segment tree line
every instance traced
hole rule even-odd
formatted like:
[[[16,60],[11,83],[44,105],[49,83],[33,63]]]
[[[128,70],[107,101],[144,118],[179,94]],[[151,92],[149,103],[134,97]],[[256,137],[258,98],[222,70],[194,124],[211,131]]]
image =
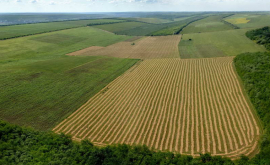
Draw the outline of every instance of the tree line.
[[[244,84],[246,92],[247,92],[263,124],[264,129],[264,133],[260,140],[260,153],[255,156],[251,161],[252,164],[257,164],[270,165],[270,52],[259,52],[257,53],[246,53],[239,55],[234,59],[234,63],[238,74],[241,78]]]
[[[209,154],[201,154],[199,158],[194,158],[191,156],[177,154],[169,152],[154,151],[145,146],[131,146],[126,144],[110,145],[102,148],[95,146],[87,140],[79,142],[72,141],[71,137],[63,134],[58,135],[52,132],[39,132],[32,129],[13,125],[0,120],[0,164],[34,164],[45,165],[49,164],[54,165],[86,164],[93,165],[130,165],[134,164],[139,165],[154,165],[158,164],[167,165],[186,165],[190,164],[197,165],[203,164],[212,165],[222,165],[245,164],[248,162],[248,158],[244,156],[235,162],[229,159],[218,156],[212,156]]]
[[[263,45],[267,48],[266,49],[270,50],[270,27],[264,27],[259,29],[253,30],[246,32],[246,36],[252,40],[256,41],[257,44]]]

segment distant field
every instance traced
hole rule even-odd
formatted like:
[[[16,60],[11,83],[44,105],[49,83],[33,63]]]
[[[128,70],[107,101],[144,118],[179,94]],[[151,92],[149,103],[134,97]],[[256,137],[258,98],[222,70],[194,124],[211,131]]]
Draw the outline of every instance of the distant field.
[[[0,118],[13,123],[26,126],[30,126],[39,130],[49,130],[81,106],[92,96],[98,92],[105,86],[132,66],[137,60],[103,57],[70,57],[65,54],[91,46],[107,46],[131,38],[126,36],[119,36],[89,27],[85,27],[25,37],[10,40],[0,41],[0,98]]]
[[[167,19],[155,18],[130,18],[129,20],[141,21],[142,22],[155,24],[159,24],[173,22],[173,21]]]
[[[130,29],[118,32],[118,34],[128,35],[135,36],[146,36],[144,35],[152,36],[171,35],[172,35],[177,32],[183,27],[189,23],[202,17],[201,15],[194,17],[186,19],[179,21],[172,22],[168,23],[158,24],[147,24],[143,26],[138,27],[133,29]]]
[[[96,145],[102,145],[119,143],[134,144],[144,144],[154,149],[174,152],[199,156],[199,153],[204,153],[209,152],[214,155],[226,156],[232,158],[238,158],[243,154],[248,155],[252,153],[257,149],[260,132],[257,122],[251,108],[246,99],[233,67],[233,57],[228,57],[224,58],[204,59],[187,60],[175,59],[159,59],[145,60],[131,69],[108,85],[75,112],[52,130],[58,133],[61,132],[72,135],[75,140],[88,139]]]
[[[178,45],[180,41],[181,37],[181,35],[175,35],[173,36],[166,36],[152,37],[148,37],[142,38],[136,41],[130,42],[124,41],[126,42],[120,42],[109,46],[104,48],[86,48],[85,50],[81,50],[77,52],[71,53],[68,55],[73,55],[94,56],[108,56],[124,58],[146,59],[159,58],[179,58]]]
[[[246,28],[258,28],[266,26],[270,26],[270,15],[264,15],[256,14],[250,13],[252,14],[237,14],[230,17],[226,18],[226,22],[227,21],[231,23],[235,24],[239,27],[243,29]]]
[[[71,28],[86,26],[87,24],[96,23],[116,22],[123,22],[123,20],[103,19],[98,19],[96,20],[88,20],[70,21],[58,22],[44,23],[32,24],[20,25],[4,26],[0,26],[0,40],[2,39],[6,39],[11,38],[24,36],[31,35],[39,33],[43,33],[47,32],[54,31]]]
[[[175,18],[174,21],[180,21],[193,17],[191,16],[189,17],[185,17]]]
[[[241,24],[245,24],[249,22],[249,21],[251,21],[246,18],[231,18],[233,19],[227,19],[226,21],[231,23],[234,24],[238,24],[236,25]]]
[[[204,33],[184,34],[180,43],[179,44],[179,50],[181,58],[205,58],[214,57],[231,56],[235,56],[241,53],[249,52],[266,51],[266,49],[262,46],[258,45],[246,37],[245,34],[246,30],[230,30],[228,31],[212,32]]]
[[[224,15],[218,15],[216,16],[210,16],[206,18],[195,22],[191,24],[185,28],[184,29],[181,33],[181,34],[196,33],[210,32],[221,31],[228,30],[232,29],[232,27],[228,25],[221,22],[222,18]]]
[[[81,14],[73,13],[0,13],[0,25],[1,25],[23,24],[31,23],[46,22],[58,21],[73,20],[92,19],[95,19],[108,18],[109,16],[105,14],[85,14],[79,13]]]
[[[93,27],[101,29],[112,32],[117,34],[122,31],[128,30],[138,27],[145,25],[147,25],[147,24],[139,22],[125,22],[121,23],[114,24],[104,25],[99,25],[93,26]]]

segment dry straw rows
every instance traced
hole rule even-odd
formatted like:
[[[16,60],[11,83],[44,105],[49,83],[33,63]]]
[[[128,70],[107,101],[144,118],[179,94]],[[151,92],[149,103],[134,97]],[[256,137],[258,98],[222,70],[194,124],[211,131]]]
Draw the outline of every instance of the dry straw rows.
[[[159,59],[145,60],[116,79],[55,128],[54,131],[58,133],[62,132],[67,134],[71,134],[74,138],[83,139],[88,139],[96,144],[100,145],[116,143],[139,144],[144,144],[155,149],[162,150],[166,150],[188,154],[196,156],[200,153],[210,152],[214,155],[220,155],[234,158],[244,154],[250,154],[256,149],[259,130],[257,123],[252,113],[251,109],[244,96],[234,71],[231,57],[224,58],[202,59],[192,59],[188,60],[174,59]]]
[[[108,56],[124,58],[148,59],[159,58],[179,58],[178,43],[179,43],[181,39],[181,35],[175,35],[173,36],[168,36],[150,37],[140,38],[139,40],[132,42],[120,42],[103,48],[97,47],[96,46],[88,48],[75,52],[68,54],[69,55],[76,55],[97,56]]]

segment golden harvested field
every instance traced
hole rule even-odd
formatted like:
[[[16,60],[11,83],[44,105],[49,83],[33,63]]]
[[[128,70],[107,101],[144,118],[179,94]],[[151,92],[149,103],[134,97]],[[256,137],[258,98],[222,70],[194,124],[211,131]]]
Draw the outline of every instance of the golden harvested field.
[[[61,123],[53,129],[55,132],[60,133],[70,134],[76,139],[88,139],[98,145],[103,145],[116,143],[137,144],[144,144],[155,149],[166,151],[167,150],[196,156],[200,153],[210,152],[214,155],[226,156],[232,158],[236,158],[243,154],[249,155],[257,149],[257,141],[259,137],[260,131],[254,116],[246,98],[238,81],[237,76],[233,68],[233,57],[220,57],[222,58],[194,59],[182,60],[178,58],[176,59],[151,59],[145,60],[133,67],[121,76],[117,78]]]
[[[148,37],[142,38],[132,42],[122,42],[114,44],[104,48],[95,50],[95,48],[87,48],[84,50],[79,51],[81,52],[74,52],[68,55],[76,55],[97,56],[108,56],[124,58],[146,59],[163,58],[179,58],[178,45],[181,39],[181,35],[176,35],[174,36],[168,36]]]

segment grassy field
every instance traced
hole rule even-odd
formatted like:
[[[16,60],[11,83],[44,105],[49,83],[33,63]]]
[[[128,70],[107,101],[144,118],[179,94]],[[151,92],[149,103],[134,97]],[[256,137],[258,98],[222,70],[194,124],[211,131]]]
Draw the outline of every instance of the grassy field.
[[[234,24],[243,29],[248,28],[260,28],[266,26],[270,26],[270,15],[260,14],[256,14],[252,13],[250,14],[246,13],[248,14],[236,14],[230,17],[226,18],[226,22],[227,21],[233,24]]]
[[[249,52],[266,51],[266,49],[262,46],[258,45],[246,37],[245,34],[246,30],[243,29],[239,30],[234,30],[215,32],[202,33],[184,34],[180,43],[179,44],[179,50],[181,58],[205,58],[214,57],[231,56],[235,56],[241,53]]]
[[[95,56],[109,56],[123,58],[143,59],[164,58],[179,58],[178,45],[180,41],[181,37],[181,35],[175,35],[173,36],[163,36],[147,37],[141,38],[136,41],[128,42],[128,41],[116,43],[105,48],[95,47],[86,48],[85,50],[81,50],[77,52],[71,53],[68,55],[74,55]]]
[[[172,35],[176,32],[178,31],[184,26],[191,22],[200,18],[202,17],[200,16],[196,16],[198,17],[194,17],[186,19],[179,21],[172,22],[168,23],[158,24],[148,24],[131,29],[124,30],[117,33],[118,34],[128,35],[135,36],[146,36],[144,35],[153,36],[168,35]]]
[[[127,36],[119,36],[96,29],[87,27],[79,28],[60,31],[31,36],[8,40],[0,41],[0,91],[0,118],[10,122],[35,128],[41,130],[49,130],[77,109],[91,97],[115,78],[120,75],[127,69],[137,62],[137,60],[112,58],[108,57],[74,57],[66,56],[65,54],[91,46],[106,46],[131,38]]]
[[[193,22],[196,22],[205,17],[193,17],[188,19],[187,19],[173,23],[172,23],[168,26],[167,27],[155,32],[151,33],[151,35],[158,36],[167,35],[171,35],[178,34],[187,26]]]
[[[93,26],[93,27],[105,30],[111,32],[118,34],[118,33],[121,34],[123,33],[119,33],[126,30],[128,30],[138,27],[145,25],[147,25],[147,24],[139,22],[125,22],[121,23],[113,24],[105,25],[101,25]]]
[[[137,21],[148,23],[153,24],[159,24],[173,22],[172,20],[157,18],[128,18],[128,20]]]
[[[260,130],[242,90],[233,67],[233,57],[226,57],[224,58],[183,60],[179,59],[157,59],[145,60],[138,65],[132,68],[107,86],[60,124],[54,128],[54,132],[70,134],[76,139],[88,139],[98,145],[102,145],[118,143],[137,144],[144,144],[154,149],[165,151],[170,151],[198,156],[201,153],[211,152],[212,155],[227,156],[231,158],[239,157],[243,154],[248,155],[254,151],[257,147]]]
[[[218,15],[216,16],[210,16],[206,18],[195,22],[191,24],[185,28],[184,29],[181,33],[181,34],[196,33],[210,32],[221,31],[228,30],[232,29],[232,27],[228,25],[221,22],[222,18],[224,15]]]
[[[69,21],[58,22],[44,23],[32,24],[20,25],[4,26],[0,26],[0,40],[3,39],[5,39],[17,37],[30,35],[47,32],[60,30],[64,29],[80,27],[85,26],[88,24],[94,23],[98,23],[117,22],[123,22],[123,20],[103,19],[99,19],[95,20],[89,20]]]

